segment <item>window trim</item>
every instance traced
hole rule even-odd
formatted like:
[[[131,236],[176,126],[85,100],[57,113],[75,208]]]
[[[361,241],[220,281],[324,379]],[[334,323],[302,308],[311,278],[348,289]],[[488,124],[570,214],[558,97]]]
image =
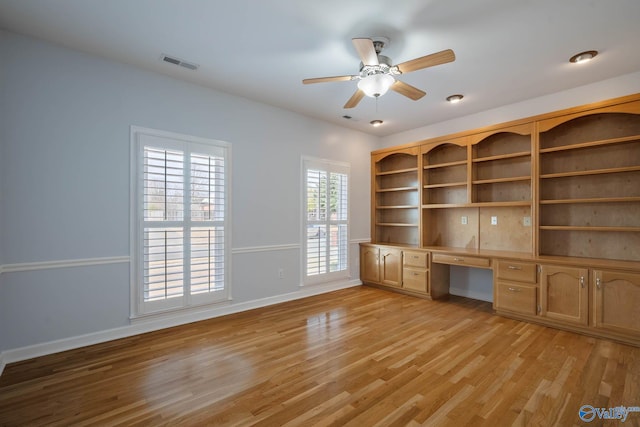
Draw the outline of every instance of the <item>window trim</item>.
[[[232,263],[231,252],[232,218],[231,211],[232,201],[231,188],[232,169],[231,144],[227,142],[178,133],[131,125],[130,130],[130,249],[130,318],[133,319],[175,311],[188,311],[194,308],[231,300],[231,279]],[[224,254],[224,290],[214,299],[205,300],[198,295],[186,294],[178,298],[183,303],[177,304],[170,303],[163,307],[153,309],[154,304],[142,302],[143,285],[140,279],[143,269],[143,234],[144,227],[142,190],[144,169],[140,166],[143,158],[143,142],[144,136],[167,139],[166,148],[172,147],[180,149],[189,155],[193,152],[198,153],[197,146],[204,147],[209,150],[214,149],[222,150],[225,161],[225,212],[223,224],[225,233]],[[184,218],[184,224],[193,224],[192,218]],[[191,190],[186,186],[190,179],[185,179],[185,194]]]
[[[302,155],[301,160],[300,172],[301,180],[301,189],[300,194],[301,200],[300,207],[301,229],[300,274],[300,286],[312,285],[324,283],[334,282],[351,278],[351,267],[352,269],[351,256],[350,238],[351,230],[351,198],[352,191],[351,164],[347,162]],[[313,167],[330,172],[345,173],[347,176],[347,230],[346,245],[347,249],[346,258],[347,265],[345,270],[341,270],[336,272],[329,272],[311,276],[307,276],[307,208],[307,169],[313,169]]]

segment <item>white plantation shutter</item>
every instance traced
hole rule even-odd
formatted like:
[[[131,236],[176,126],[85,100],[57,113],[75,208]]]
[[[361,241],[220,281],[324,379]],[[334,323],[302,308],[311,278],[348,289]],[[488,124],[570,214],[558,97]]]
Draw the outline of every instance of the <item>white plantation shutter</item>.
[[[136,229],[131,241],[136,248],[137,259],[134,278],[135,290],[132,294],[135,300],[134,314],[142,314],[229,299],[227,270],[229,248],[228,241],[228,148],[227,144],[141,128],[132,128],[132,143],[135,147],[136,171],[132,176],[137,176],[134,204],[136,208]]]
[[[144,254],[143,258],[144,266],[144,296],[144,302],[162,300],[183,296],[184,286],[184,233],[182,228],[144,227]]]
[[[349,219],[348,212],[349,166],[342,163],[306,158],[303,161],[304,194],[303,199],[304,254],[303,261],[304,283],[311,283],[348,277],[348,241],[349,237],[348,228]]]

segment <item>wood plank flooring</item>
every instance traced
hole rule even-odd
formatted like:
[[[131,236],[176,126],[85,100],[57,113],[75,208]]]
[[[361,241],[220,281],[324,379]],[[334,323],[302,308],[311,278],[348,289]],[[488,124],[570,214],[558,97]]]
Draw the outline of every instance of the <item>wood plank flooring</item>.
[[[429,426],[582,425],[577,412],[584,403],[595,407],[640,406],[640,348],[588,337],[495,316],[488,303],[456,297],[444,302],[429,301],[367,287],[358,287],[340,291],[11,364],[0,378],[0,426],[44,425],[146,425],[375,426],[425,425]],[[640,413],[630,413],[624,426],[640,426]],[[589,425],[603,425],[598,419]]]

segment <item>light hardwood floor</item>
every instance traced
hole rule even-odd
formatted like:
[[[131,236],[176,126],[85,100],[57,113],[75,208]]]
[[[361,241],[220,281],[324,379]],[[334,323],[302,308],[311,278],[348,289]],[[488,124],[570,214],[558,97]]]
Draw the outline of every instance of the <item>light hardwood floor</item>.
[[[0,376],[0,425],[304,425],[350,425],[357,426],[426,425],[430,426],[581,425],[577,410],[585,403],[595,407],[640,406],[640,349],[492,315],[489,303],[454,297],[444,302],[435,302],[366,287],[358,287],[12,364]],[[624,426],[640,426],[640,413],[631,413]],[[597,420],[589,425],[603,425]]]

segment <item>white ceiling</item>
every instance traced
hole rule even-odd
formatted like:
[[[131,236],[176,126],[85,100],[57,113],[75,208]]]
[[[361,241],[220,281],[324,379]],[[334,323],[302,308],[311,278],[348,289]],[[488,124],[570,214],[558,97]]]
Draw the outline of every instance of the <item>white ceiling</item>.
[[[0,0],[0,28],[42,39],[230,93],[373,134],[385,136],[640,70],[640,0],[324,0],[318,1],[296,0]],[[454,62],[401,75],[400,79],[427,92],[425,97],[415,102],[391,91],[377,101],[365,97],[355,109],[347,110],[341,108],[357,88],[354,81],[302,85],[302,78],[357,74],[360,62],[351,42],[352,37],[386,36],[392,41],[383,53],[397,63],[450,48],[457,54]],[[201,65],[195,72],[160,61],[162,53]],[[594,49],[600,54],[588,64],[570,64],[567,59],[577,52]],[[465,101],[454,106],[444,101],[447,95],[462,93]],[[381,118],[386,124],[374,129],[368,122]],[[352,120],[341,118],[348,113]]]

